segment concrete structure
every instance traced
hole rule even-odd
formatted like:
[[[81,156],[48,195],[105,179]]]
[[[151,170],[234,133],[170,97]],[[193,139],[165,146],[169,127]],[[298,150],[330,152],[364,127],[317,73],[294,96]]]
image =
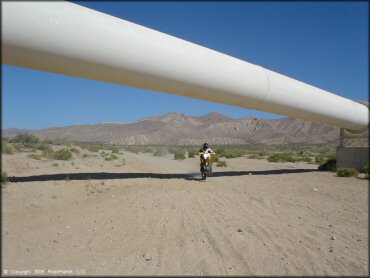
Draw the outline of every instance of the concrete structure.
[[[358,170],[361,170],[364,166],[369,164],[369,148],[367,147],[342,147],[338,146],[336,152],[337,161],[336,166],[338,168],[354,168]]]

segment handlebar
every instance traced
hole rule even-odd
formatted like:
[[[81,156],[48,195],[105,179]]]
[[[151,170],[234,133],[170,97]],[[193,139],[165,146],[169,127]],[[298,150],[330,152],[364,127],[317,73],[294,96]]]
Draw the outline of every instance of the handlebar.
[[[202,155],[205,153],[203,152],[197,152],[198,155]],[[211,152],[211,155],[216,155],[216,153],[215,152]]]

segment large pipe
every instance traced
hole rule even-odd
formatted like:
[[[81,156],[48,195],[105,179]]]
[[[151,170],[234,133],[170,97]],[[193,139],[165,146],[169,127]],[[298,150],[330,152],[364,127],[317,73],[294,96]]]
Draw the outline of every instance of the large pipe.
[[[255,109],[328,124],[351,130],[359,130],[369,127],[369,109],[364,105],[317,88],[261,67],[177,38],[133,23],[68,2],[33,2],[2,2],[2,36],[3,62],[7,64],[114,83],[223,103],[246,108]]]

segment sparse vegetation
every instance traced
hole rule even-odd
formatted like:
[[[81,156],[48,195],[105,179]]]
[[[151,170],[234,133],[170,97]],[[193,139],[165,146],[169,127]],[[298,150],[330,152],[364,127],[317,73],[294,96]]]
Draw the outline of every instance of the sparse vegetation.
[[[188,158],[194,158],[196,153],[196,151],[192,150],[188,150]]]
[[[126,150],[133,153],[138,154],[140,152],[142,152],[140,151],[143,149],[138,146],[128,146]]]
[[[334,153],[322,153],[315,156],[315,163],[320,165],[324,163],[329,159],[335,159],[336,157]]]
[[[55,158],[53,159],[60,160],[68,160],[72,158],[72,152],[69,150],[64,148],[64,149],[59,150],[55,152],[53,157]]]
[[[292,155],[291,153],[276,153],[269,156],[267,160],[270,162],[295,162],[296,160]]]
[[[11,141],[11,142],[23,144],[22,145],[25,147],[33,148],[34,147],[40,142],[40,139],[34,135],[33,134],[25,133],[19,133],[21,134],[17,134]]]
[[[336,159],[334,158],[329,158],[331,159],[327,159],[323,164],[319,165],[318,170],[321,171],[330,171],[335,172],[336,170]]]
[[[34,153],[29,154],[27,157],[29,157],[36,160],[41,160],[41,158],[42,158],[40,154]]]
[[[355,169],[351,168],[339,168],[336,170],[337,176],[342,177],[352,177],[356,175],[357,173],[357,171]]]
[[[74,147],[70,148],[70,151],[76,154],[80,154],[80,149],[76,148],[77,147]]]
[[[184,160],[185,158],[185,152],[183,151],[175,151],[174,155],[174,159],[177,160]]]
[[[216,154],[220,157],[224,157],[229,159],[232,158],[236,158],[241,157],[247,154],[245,150],[235,149],[234,150],[228,149],[217,149],[219,150],[215,150]]]
[[[112,153],[114,154],[118,154],[120,149],[116,146],[112,146],[111,149]]]
[[[364,166],[362,170],[364,174],[365,173],[366,174],[366,178],[369,179],[370,167],[370,162],[368,165]]]
[[[53,163],[51,166],[57,167],[58,165],[58,163]]]
[[[1,184],[5,184],[8,183],[9,180],[8,177],[7,173],[5,171],[3,172],[2,170],[1,175]]]
[[[222,160],[218,161],[219,162],[215,165],[218,167],[227,167],[227,162],[225,161],[220,161]]]
[[[155,150],[153,154],[153,156],[159,156],[159,157],[167,155],[168,153],[167,149],[163,148],[159,148]]]
[[[110,161],[118,159],[118,157],[114,154],[109,154],[105,156],[105,160],[108,161]]]
[[[12,154],[14,153],[12,145],[10,144],[9,143],[7,140],[2,139],[1,150],[2,148],[2,153],[8,154]]]
[[[49,146],[48,146],[46,147],[45,147],[42,153],[42,156],[45,158],[49,159],[53,159],[54,155],[54,153],[53,149]]]

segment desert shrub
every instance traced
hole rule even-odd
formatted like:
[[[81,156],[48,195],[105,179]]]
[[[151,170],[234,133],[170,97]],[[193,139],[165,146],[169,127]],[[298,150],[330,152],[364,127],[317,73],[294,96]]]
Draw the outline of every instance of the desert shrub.
[[[87,145],[86,148],[87,149],[92,152],[99,152],[100,149],[101,151],[102,147],[103,146],[96,144],[89,144],[91,145]]]
[[[55,144],[58,145],[68,146],[72,145],[72,142],[70,140],[63,138],[58,138],[55,140]]]
[[[242,157],[242,156],[246,154],[246,152],[245,151],[233,150],[221,150],[221,152],[215,152],[217,153],[219,157],[232,158]]]
[[[215,165],[218,167],[227,167],[227,162],[225,161],[217,161],[219,162]]]
[[[1,184],[6,184],[9,180],[8,181],[8,177],[7,173],[2,171],[1,174]]]
[[[317,155],[315,157],[315,163],[320,165],[324,163],[329,159],[335,159],[335,154],[329,153],[325,153]]]
[[[57,167],[58,165],[58,163],[53,163],[51,166]]]
[[[116,146],[112,146],[111,149],[112,153],[114,153],[118,154],[120,149]]]
[[[185,158],[185,152],[183,151],[176,151],[174,154],[174,159],[177,160],[184,160]]]
[[[122,160],[122,165],[126,165],[126,162],[124,158]]]
[[[212,161],[215,162],[219,162],[219,160],[218,156],[212,156]]]
[[[85,153],[81,156],[84,158],[86,158],[90,156],[86,153]]]
[[[369,164],[363,167],[361,172],[365,173],[368,177],[370,170],[370,162]]]
[[[118,159],[118,157],[114,154],[109,154],[105,156],[105,160],[108,161],[110,161]]]
[[[32,153],[27,156],[28,157],[29,157],[36,160],[41,160],[41,155],[40,154]]]
[[[70,148],[70,151],[76,154],[80,154],[80,149],[76,148],[77,147],[74,147]]]
[[[12,154],[14,153],[13,150],[13,146],[12,148],[11,144],[8,143],[7,140],[2,139],[2,142],[1,147],[2,153],[8,154]]]
[[[48,159],[52,159],[54,155],[54,151],[53,150],[49,145],[46,149],[45,147],[42,153],[42,156]]]
[[[43,151],[46,149],[50,148],[49,143],[47,141],[43,140],[39,142],[35,147],[37,149]]]
[[[142,150],[143,149],[138,146],[128,146],[127,149],[127,151],[137,154],[142,151]]]
[[[339,168],[336,170],[337,176],[342,177],[352,177],[356,175],[357,173],[355,169],[351,168]]]
[[[12,140],[12,142],[17,143],[19,143],[26,147],[35,147],[40,141],[40,139],[34,135],[33,134],[25,133],[18,133]]]
[[[270,162],[294,162],[297,160],[291,155],[293,154],[287,153],[276,153],[270,156],[269,156],[267,160]]]
[[[164,156],[168,154],[167,150],[164,148],[159,148],[157,149],[153,152],[153,156]]]
[[[297,157],[295,160],[297,161],[311,163],[312,161],[313,160],[309,157]]]
[[[146,147],[141,151],[144,153],[153,153],[155,149],[152,147]]]
[[[335,158],[332,158],[328,159],[323,163],[320,166],[319,164],[318,170],[321,171],[330,171],[335,172],[336,170],[336,160]]]
[[[196,151],[192,150],[189,150],[188,153],[188,158],[194,158],[195,157]]]
[[[72,152],[70,150],[66,149],[63,149],[59,150],[55,152],[53,157],[55,158],[53,159],[60,160],[68,160],[72,158]]]
[[[261,157],[259,155],[255,154],[252,154],[248,155],[248,158],[251,159],[260,159]]]

